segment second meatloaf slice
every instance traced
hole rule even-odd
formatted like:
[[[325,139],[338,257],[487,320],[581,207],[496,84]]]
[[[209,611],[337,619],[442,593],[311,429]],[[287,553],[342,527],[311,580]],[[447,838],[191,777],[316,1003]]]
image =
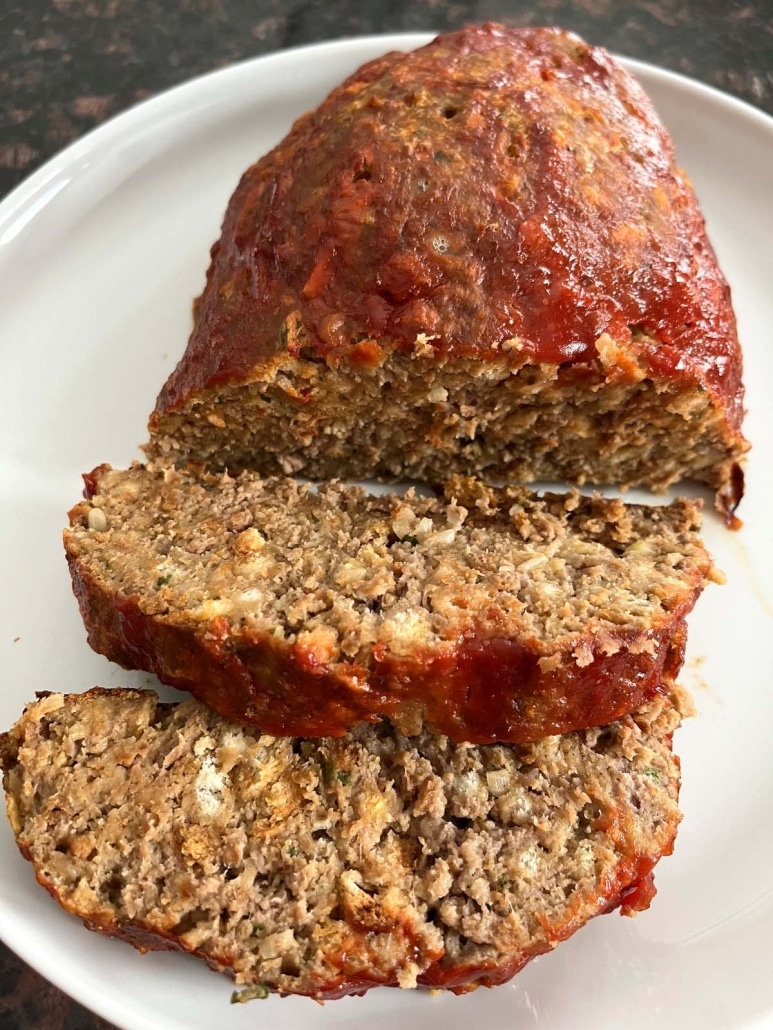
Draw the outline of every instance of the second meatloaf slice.
[[[540,497],[524,489],[492,489],[470,479],[450,482],[445,499],[393,494],[376,496],[334,482],[316,490],[292,481],[135,465],[126,472],[102,466],[86,477],[90,498],[74,507],[64,544],[91,647],[124,666],[151,671],[166,683],[186,689],[225,717],[259,726],[268,733],[307,736],[340,735],[358,723],[388,717],[408,734],[427,727],[460,742],[525,741],[612,722],[647,700],[675,675],[681,665],[685,618],[714,568],[698,537],[699,507],[685,500],[653,509],[574,493]]]

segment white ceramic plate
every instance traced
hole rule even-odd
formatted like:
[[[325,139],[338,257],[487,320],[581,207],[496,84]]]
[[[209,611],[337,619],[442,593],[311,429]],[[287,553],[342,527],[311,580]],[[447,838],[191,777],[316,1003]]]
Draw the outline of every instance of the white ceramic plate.
[[[684,769],[683,820],[675,854],[658,869],[659,895],[650,911],[632,921],[613,916],[597,920],[550,956],[537,959],[510,985],[457,998],[383,989],[321,1007],[306,999],[275,999],[229,1008],[230,984],[189,957],[167,954],[141,956],[127,946],[87,933],[35,884],[31,866],[19,857],[5,818],[0,818],[0,936],[58,986],[121,1027],[190,1030],[213,1027],[342,1028],[510,1028],[707,1028],[769,1026],[773,1020],[773,746],[773,530],[773,350],[769,340],[773,318],[773,121],[739,102],[669,73],[630,62],[677,141],[680,160],[695,181],[722,264],[732,284],[746,356],[749,436],[755,445],[749,464],[743,532],[731,534],[709,513],[704,534],[729,583],[708,589],[694,613],[685,683],[694,688],[700,715],[676,738]],[[157,391],[183,350],[190,324],[191,298],[198,292],[226,202],[242,170],[283,136],[291,122],[364,61],[391,49],[409,49],[426,41],[423,35],[350,40],[281,53],[212,74],[143,104],[74,144],[24,183],[0,207],[0,478],[3,556],[0,580],[0,727],[8,727],[39,688],[79,692],[95,684],[147,685],[149,677],[126,673],[90,652],[70,589],[60,539],[66,511],[81,493],[80,473],[107,459],[117,466],[135,457]]]

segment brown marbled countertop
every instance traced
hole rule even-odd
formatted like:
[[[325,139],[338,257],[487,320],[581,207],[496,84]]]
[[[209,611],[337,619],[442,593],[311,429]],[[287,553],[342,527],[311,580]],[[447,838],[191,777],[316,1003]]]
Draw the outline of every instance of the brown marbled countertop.
[[[773,113],[773,0],[641,0],[636,4],[611,0],[385,0],[3,0],[0,19],[0,197],[60,149],[102,121],[145,98],[196,75],[242,59],[309,42],[365,34],[404,31],[442,31],[472,21],[497,20],[512,24],[555,24],[578,32],[593,43],[693,76]],[[0,944],[0,1027],[4,1030],[109,1030],[109,1025],[67,998]]]

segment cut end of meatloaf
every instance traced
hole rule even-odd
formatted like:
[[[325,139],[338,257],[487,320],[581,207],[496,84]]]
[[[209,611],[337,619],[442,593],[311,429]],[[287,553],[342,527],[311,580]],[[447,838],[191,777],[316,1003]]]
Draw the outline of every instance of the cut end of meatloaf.
[[[162,706],[152,692],[96,689],[82,695],[43,694],[0,741],[8,815],[19,846],[46,890],[90,928],[126,940],[141,949],[177,949],[192,952],[257,991],[333,998],[379,985],[445,987],[458,992],[506,981],[532,957],[551,949],[594,916],[621,905],[626,914],[645,907],[654,893],[650,872],[660,857],[671,852],[678,823],[679,765],[670,748],[679,710],[665,697],[612,725],[518,746],[462,746],[428,734],[409,740],[385,726],[363,727],[346,738],[313,741],[270,737],[228,723],[194,701]]]
[[[717,264],[696,198],[676,164],[672,142],[640,85],[608,54],[561,30],[483,25],[444,35],[412,53],[391,53],[364,66],[294,126],[280,145],[246,171],[228,206],[185,355],[163,388],[151,420],[150,456],[309,477],[441,479],[452,472],[511,482],[543,479],[660,489],[682,478],[698,479],[716,489],[719,508],[730,513],[742,494],[742,360],[728,286]]]
[[[728,429],[726,416],[708,391],[693,383],[633,376],[600,366],[518,365],[505,356],[487,361],[464,359],[429,360],[393,353],[377,368],[330,367],[315,360],[289,357],[259,371],[245,382],[221,384],[198,393],[183,406],[154,414],[146,453],[151,460],[180,464],[192,461],[215,469],[254,470],[265,476],[296,475],[321,481],[329,478],[440,481],[452,473],[514,483],[550,481],[651,489],[659,493],[685,478],[704,483],[716,492],[716,507],[729,521],[743,494],[742,458],[749,446],[741,435]]]
[[[92,647],[127,667],[141,667],[191,692],[225,716],[289,735],[320,736],[340,734],[358,722],[389,715],[405,731],[417,732],[425,724],[460,741],[526,740],[610,721],[634,709],[677,672],[681,660],[684,620],[708,578],[717,576],[698,536],[700,506],[683,500],[656,509],[576,494],[537,496],[522,488],[492,489],[472,480],[453,480],[444,499],[390,495],[376,496],[334,482],[316,489],[288,479],[263,480],[248,472],[236,477],[137,464],[125,472],[102,466],[86,478],[91,496],[73,509],[64,545]]]

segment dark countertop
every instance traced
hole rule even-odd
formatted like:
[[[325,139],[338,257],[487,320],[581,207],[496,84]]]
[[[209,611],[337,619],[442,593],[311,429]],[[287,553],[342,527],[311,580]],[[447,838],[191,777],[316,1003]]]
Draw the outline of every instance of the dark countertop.
[[[773,113],[773,0],[642,0],[637,4],[606,0],[536,0],[530,3],[494,0],[176,0],[5,0],[0,18],[0,198],[48,158],[89,129],[140,100],[204,72],[270,51],[320,40],[374,33],[449,29],[471,21],[497,20],[512,24],[555,24],[577,31],[593,43],[691,75]],[[109,1030],[109,1024],[92,1015],[51,986],[0,944],[0,1026],[5,1030]]]

